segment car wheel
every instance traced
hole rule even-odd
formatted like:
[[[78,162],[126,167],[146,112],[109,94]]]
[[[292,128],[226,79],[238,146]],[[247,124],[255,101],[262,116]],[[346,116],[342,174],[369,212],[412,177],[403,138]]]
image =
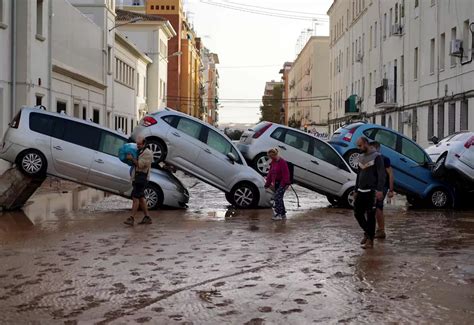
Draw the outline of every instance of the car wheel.
[[[446,172],[445,161],[446,163],[447,153],[444,153],[437,161],[434,166],[433,169],[433,173],[435,177],[441,177],[445,176]]]
[[[356,193],[354,188],[349,188],[345,193],[342,200],[344,206],[348,208],[353,208],[355,203],[355,195]]]
[[[430,206],[433,208],[440,209],[444,209],[449,207],[451,202],[451,197],[449,193],[444,189],[439,188],[434,190],[433,190],[428,197]]]
[[[147,204],[147,205],[150,210],[154,210],[159,208],[162,207],[164,198],[162,190],[157,185],[150,183],[146,187],[144,191],[145,197]]]
[[[326,196],[329,203],[333,206],[337,206],[339,205],[339,201],[337,197],[330,195],[328,195]]]
[[[44,177],[46,173],[47,167],[47,163],[46,159],[42,153],[36,150],[26,150],[18,156],[17,160],[17,164],[21,172],[28,176],[33,177]]]
[[[147,142],[147,148],[151,150],[153,155],[153,164],[157,164],[164,161],[166,157],[167,151],[166,146],[162,141],[155,139],[148,139]]]
[[[263,176],[265,176],[268,174],[270,167],[270,160],[267,155],[268,154],[262,153],[257,156],[253,161],[253,167],[257,172]]]
[[[258,191],[256,187],[252,184],[248,183],[241,183],[236,185],[230,193],[230,200],[232,204],[238,208],[244,209],[249,208],[253,208],[257,206],[258,202]]]
[[[351,151],[350,151],[344,155],[344,158],[349,165],[353,171],[358,171],[359,167],[358,166],[358,162],[360,154],[358,151],[353,150]]]

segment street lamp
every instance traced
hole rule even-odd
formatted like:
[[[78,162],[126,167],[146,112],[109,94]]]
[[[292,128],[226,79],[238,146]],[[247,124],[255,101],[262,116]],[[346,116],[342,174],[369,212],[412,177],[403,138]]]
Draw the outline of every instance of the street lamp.
[[[176,52],[166,57],[162,57],[160,60],[167,59],[171,57],[180,56],[184,53],[180,51],[179,51],[177,52]],[[151,54],[155,54],[153,53],[148,53]]]
[[[135,23],[143,20],[143,18],[141,17],[136,17],[127,22],[120,24],[114,26],[113,28],[109,29],[109,33],[110,32],[114,29],[122,26],[130,24],[134,24]]]

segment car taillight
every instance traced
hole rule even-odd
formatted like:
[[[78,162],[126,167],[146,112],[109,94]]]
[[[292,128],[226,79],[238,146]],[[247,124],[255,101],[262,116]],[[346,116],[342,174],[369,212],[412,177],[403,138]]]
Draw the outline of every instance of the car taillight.
[[[254,133],[253,138],[255,139],[259,138],[262,134],[272,126],[272,123],[269,123],[262,128],[256,132]]]
[[[21,110],[10,123],[9,125],[11,128],[18,129],[21,115]]]
[[[343,138],[344,141],[351,142],[353,135],[357,129],[357,127],[350,129],[345,135]]]
[[[468,149],[472,146],[474,146],[474,136],[473,136],[469,139],[468,139],[464,145],[464,147]]]
[[[152,118],[154,117],[148,116],[146,116],[144,117],[142,122],[145,127],[148,127],[153,125],[157,123],[156,119]]]

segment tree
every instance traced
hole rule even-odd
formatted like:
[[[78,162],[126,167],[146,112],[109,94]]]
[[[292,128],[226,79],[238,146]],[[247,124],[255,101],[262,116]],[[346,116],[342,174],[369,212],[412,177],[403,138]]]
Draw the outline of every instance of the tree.
[[[280,112],[282,103],[283,95],[283,85],[274,85],[273,92],[272,96],[263,96],[263,104],[260,108],[261,113],[261,117],[260,121],[267,121],[276,123],[280,123]]]
[[[296,120],[294,116],[293,116],[289,119],[288,124],[288,126],[296,129],[300,129],[301,127],[301,120]]]
[[[240,138],[244,131],[236,129],[225,128],[224,133],[232,140],[240,140]]]

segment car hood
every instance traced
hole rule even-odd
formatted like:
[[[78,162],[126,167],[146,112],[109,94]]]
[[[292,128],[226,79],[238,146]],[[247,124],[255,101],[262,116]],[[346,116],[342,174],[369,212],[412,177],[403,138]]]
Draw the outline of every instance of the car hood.
[[[160,169],[154,168],[150,170],[151,175],[150,176],[160,177],[165,178],[175,185],[179,188],[181,192],[185,190],[185,188],[181,181],[169,171],[164,169]]]

